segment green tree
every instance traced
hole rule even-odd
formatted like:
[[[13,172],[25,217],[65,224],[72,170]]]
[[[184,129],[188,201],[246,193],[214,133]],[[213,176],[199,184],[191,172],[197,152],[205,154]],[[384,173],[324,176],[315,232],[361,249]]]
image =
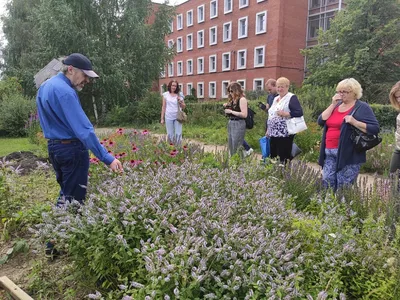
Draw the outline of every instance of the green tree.
[[[174,13],[174,8],[166,5],[153,5],[150,0],[84,0],[38,0],[30,7],[32,0],[14,0],[9,2],[8,7],[9,15],[3,19],[5,36],[9,42],[4,51],[4,70],[6,74],[15,76],[19,78],[26,94],[33,97],[37,91],[33,86],[33,75],[46,65],[51,59],[61,57],[70,53],[77,52],[83,53],[91,59],[96,71],[100,76],[96,83],[85,88],[81,95],[82,105],[89,114],[93,115],[94,110],[99,110],[99,115],[108,111],[115,106],[124,106],[143,97],[154,81],[158,79],[160,72],[173,54],[165,44],[164,38],[169,32],[169,21]],[[14,38],[22,23],[29,30],[23,37]]]
[[[400,3],[396,0],[347,0],[345,10],[339,12],[332,21],[330,29],[319,32],[318,45],[312,48],[304,50],[303,54],[307,56],[307,66],[309,75],[305,82],[316,85],[333,86],[343,79],[349,77],[354,77],[362,84],[366,98],[371,102],[387,101],[388,87],[400,78]]]

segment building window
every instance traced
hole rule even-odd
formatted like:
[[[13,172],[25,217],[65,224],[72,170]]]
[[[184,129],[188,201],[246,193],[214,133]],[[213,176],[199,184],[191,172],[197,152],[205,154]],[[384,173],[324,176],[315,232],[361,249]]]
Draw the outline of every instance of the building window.
[[[262,78],[257,78],[253,80],[253,90],[263,90],[264,83],[264,79]]]
[[[259,34],[266,33],[267,29],[267,11],[262,11],[264,12],[257,13],[256,16],[256,34]]]
[[[247,16],[239,19],[238,20],[238,39],[245,38],[248,36],[248,18]]]
[[[226,98],[228,97],[228,93],[227,90],[230,82],[228,81],[222,81],[222,91],[221,96],[222,98]]]
[[[183,28],[183,14],[179,14],[177,17],[177,30],[182,30]]]
[[[223,42],[226,42],[231,41],[232,26],[232,22],[228,22],[223,24]]]
[[[165,68],[163,68],[163,69],[160,73],[160,78],[165,78],[166,77]]]
[[[183,63],[182,61],[178,61],[177,64],[177,76],[182,76],[183,74]]]
[[[238,50],[237,53],[237,69],[244,69],[246,68],[247,54],[247,50]]]
[[[230,52],[227,52],[222,54],[222,71],[229,71],[230,69]]]
[[[193,9],[188,11],[187,12],[187,27],[188,27],[193,25]]]
[[[224,0],[224,14],[231,13],[233,9],[233,0]]]
[[[315,16],[310,16],[308,22],[308,30],[309,30],[308,34],[308,38],[311,39],[317,38],[319,29],[325,30],[324,31],[329,29],[331,25],[331,21],[334,16],[334,12],[327,12],[329,13],[322,14]]]
[[[214,0],[210,2],[210,19],[215,18],[218,16],[218,0]]]
[[[192,91],[193,85],[192,83],[187,83],[187,90],[186,95],[192,95]]]
[[[182,52],[183,50],[183,41],[182,37],[178,37],[177,40],[177,52]]]
[[[310,3],[311,8],[316,8],[321,6],[321,0],[310,0],[311,4]]]
[[[174,75],[174,63],[172,62],[168,64],[168,75],[169,77],[173,77]]]
[[[209,83],[209,98],[216,98],[216,82],[214,81],[210,82]]]
[[[173,48],[174,44],[174,42],[171,38],[171,40],[168,40],[168,48],[171,48],[169,49]]]
[[[171,19],[169,23],[170,34],[171,33],[173,32],[173,20]]]
[[[199,23],[200,23],[204,22],[205,14],[205,5],[200,5],[202,6],[198,6],[197,11],[198,24]]]
[[[243,91],[247,90],[246,89],[246,80],[244,79],[240,79],[242,80],[237,80],[237,84],[238,82],[241,86]]]
[[[197,97],[200,98],[204,98],[204,82],[198,82],[197,85]]]
[[[216,26],[209,28],[209,45],[216,45],[217,43],[217,26]]]
[[[197,48],[201,48],[204,47],[204,30],[201,30],[197,32]]]
[[[187,60],[187,65],[186,63],[187,69],[187,75],[192,75],[193,73],[193,61],[194,60],[191,59]]]
[[[210,55],[209,58],[209,73],[216,72],[217,70],[217,56],[215,55]]]
[[[204,72],[204,57],[201,57],[197,58],[197,74],[203,74]]]
[[[191,33],[192,34],[188,34],[187,37],[187,49],[188,51],[193,49],[193,34]]]
[[[264,52],[265,46],[259,46],[254,49],[254,67],[263,67],[265,62],[265,57]]]
[[[239,0],[239,9],[241,9],[247,7],[249,4],[249,0]]]

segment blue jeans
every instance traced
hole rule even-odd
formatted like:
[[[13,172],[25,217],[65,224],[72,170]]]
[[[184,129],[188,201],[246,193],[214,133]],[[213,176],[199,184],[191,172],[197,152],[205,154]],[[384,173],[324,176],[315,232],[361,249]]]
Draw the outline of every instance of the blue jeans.
[[[85,146],[78,140],[67,143],[63,143],[59,140],[48,140],[48,152],[50,161],[55,171],[57,181],[61,188],[58,200],[57,201],[57,206],[64,204],[67,201],[76,200],[82,204],[85,199],[87,188],[89,164],[89,153]]]
[[[181,123],[176,120],[170,120],[166,119],[165,121],[168,138],[168,141],[178,145],[181,143],[182,135],[182,123]]]

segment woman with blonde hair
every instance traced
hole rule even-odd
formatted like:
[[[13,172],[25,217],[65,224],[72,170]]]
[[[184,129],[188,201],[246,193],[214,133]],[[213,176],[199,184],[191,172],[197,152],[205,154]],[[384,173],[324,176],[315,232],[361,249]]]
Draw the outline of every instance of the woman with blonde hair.
[[[390,165],[390,173],[392,173],[396,172],[396,170],[400,169],[400,113],[399,113],[396,119],[395,145],[395,149],[393,153]],[[400,82],[399,80],[392,88],[389,95],[390,102],[393,107],[398,111],[400,111]]]
[[[303,116],[303,111],[297,96],[289,92],[290,81],[284,77],[277,78],[276,85],[278,94],[275,98],[271,106],[268,111],[268,115],[266,136],[270,138],[270,153],[271,158],[279,157],[281,163],[283,164],[292,159],[292,155],[291,155],[293,144],[294,134],[289,134],[286,121],[291,118]]]
[[[247,109],[248,107],[247,101],[243,94],[243,92],[240,84],[236,82],[233,82],[228,85],[227,91],[228,93],[228,102],[223,105],[225,109],[225,114],[229,117],[228,128],[228,146],[230,155],[234,155],[237,151],[239,147],[243,144],[246,128],[245,118],[247,117],[248,111]]]
[[[362,163],[366,162],[366,151],[358,152],[354,147],[351,139],[351,135],[353,131],[353,126],[365,133],[372,134],[379,134],[379,124],[370,106],[365,102],[359,100],[362,96],[362,88],[358,81],[353,78],[347,78],[338,83],[336,89],[336,93],[332,98],[332,102],[318,118],[318,124],[324,127],[320,150],[319,163],[323,169],[323,182],[325,187],[331,187],[335,192],[338,188],[355,183]]]

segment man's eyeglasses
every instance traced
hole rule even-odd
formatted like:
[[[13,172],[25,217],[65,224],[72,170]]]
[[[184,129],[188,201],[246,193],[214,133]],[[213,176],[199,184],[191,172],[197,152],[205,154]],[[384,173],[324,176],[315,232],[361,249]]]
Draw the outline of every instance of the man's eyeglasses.
[[[351,92],[349,91],[337,91],[337,93],[342,94],[348,94]]]

